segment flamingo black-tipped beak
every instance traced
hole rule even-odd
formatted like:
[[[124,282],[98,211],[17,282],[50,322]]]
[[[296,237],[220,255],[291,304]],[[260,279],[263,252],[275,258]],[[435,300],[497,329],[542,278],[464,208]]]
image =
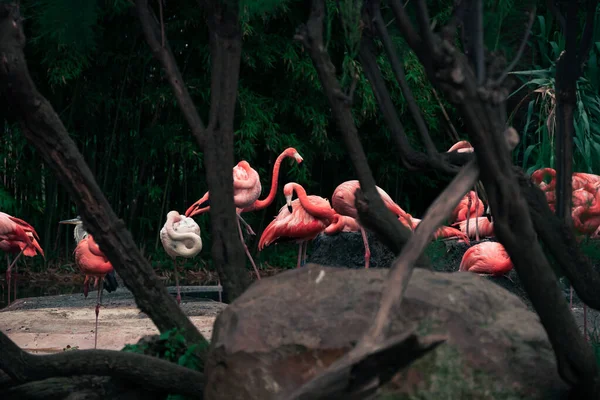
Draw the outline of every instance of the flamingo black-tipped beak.
[[[289,205],[288,203],[287,208],[290,213],[292,213],[293,209],[290,203]]]

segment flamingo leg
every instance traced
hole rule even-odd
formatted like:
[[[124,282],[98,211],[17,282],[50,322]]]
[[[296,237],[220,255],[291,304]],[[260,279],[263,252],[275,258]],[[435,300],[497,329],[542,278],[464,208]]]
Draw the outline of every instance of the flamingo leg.
[[[7,266],[7,276],[6,274],[7,282],[7,288],[8,300],[7,305],[10,305],[11,295],[10,296],[11,291],[10,280],[10,276],[9,272],[8,272],[11,265],[9,257],[7,252],[6,256]]]
[[[103,279],[105,278],[101,277],[98,286],[97,303],[95,310],[96,319],[95,326],[95,342],[94,349],[98,348],[97,347],[98,327],[99,312],[100,310],[102,296],[103,288]],[[98,283],[98,281],[95,282]]]
[[[28,243],[19,253],[14,259],[12,263],[8,266],[6,273],[6,277],[8,286],[8,294],[9,298],[8,300],[8,304],[10,304],[10,292],[11,276],[11,272],[12,268],[16,263],[25,250],[29,247]],[[15,283],[15,294],[16,292],[16,281]],[[7,256],[7,261],[8,259],[8,254]]]
[[[180,305],[181,301],[180,288],[179,284],[178,271],[178,266],[176,258],[173,258],[174,270],[175,279],[177,292],[176,300],[178,305]]]
[[[305,241],[303,247],[303,254],[302,265],[304,266],[306,263],[307,251],[308,245],[308,241]]]
[[[297,268],[299,268],[301,267],[302,255],[303,242],[300,242],[299,244],[299,248],[297,262]]]
[[[244,226],[246,230],[246,232],[250,235],[256,235],[249,224],[243,219],[239,213],[236,213],[239,222],[241,222]]]
[[[87,298],[89,291],[89,277],[90,276],[86,275],[84,281],[84,298]]]
[[[222,289],[220,280],[218,277],[218,282],[217,282],[219,287],[221,287],[218,292],[219,302],[223,303],[222,302]]]
[[[240,239],[244,247],[245,252],[251,263],[257,276],[257,279],[260,280],[260,274],[256,265],[245,243],[242,230],[241,228],[241,224],[240,222],[241,218],[242,217],[238,218],[238,228]]]
[[[368,244],[368,240],[365,229],[361,227],[360,226],[361,233],[365,248],[365,268],[369,269],[370,258],[371,254],[370,249]]]

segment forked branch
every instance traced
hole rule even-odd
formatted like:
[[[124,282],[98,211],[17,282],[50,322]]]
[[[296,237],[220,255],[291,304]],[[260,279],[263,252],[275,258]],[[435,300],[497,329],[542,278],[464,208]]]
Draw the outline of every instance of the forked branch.
[[[324,0],[312,0],[310,15],[306,24],[299,27],[294,38],[302,43],[309,55],[316,69],[332,110],[338,128],[341,133],[362,189],[368,203],[368,208],[365,213],[358,216],[365,227],[374,231],[382,240],[395,243],[394,250],[402,248],[410,235],[408,228],[404,227],[385,206],[376,188],[376,184],[372,174],[353,119],[350,104],[346,101],[347,96],[343,91],[335,73],[335,68],[323,42],[323,36],[325,8]]]

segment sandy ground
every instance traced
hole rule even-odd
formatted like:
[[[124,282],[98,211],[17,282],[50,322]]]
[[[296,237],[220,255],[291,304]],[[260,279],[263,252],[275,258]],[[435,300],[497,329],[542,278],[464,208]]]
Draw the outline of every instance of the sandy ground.
[[[51,296],[19,299],[8,307],[0,311],[0,330],[22,348],[33,353],[52,353],[61,351],[68,346],[84,349],[94,348],[95,313],[96,295],[91,293],[86,300],[82,294]],[[98,349],[121,350],[125,344],[137,342],[142,336],[159,333],[149,318],[136,307],[132,294],[126,288],[120,287],[116,292],[103,294],[103,306],[99,312]],[[207,287],[183,287],[181,308],[205,337],[210,339],[215,318],[226,305],[212,300],[192,296]],[[169,287],[169,292],[174,292],[174,288]]]
[[[0,329],[20,347],[33,353],[52,353],[61,351],[68,346],[83,349],[90,349],[94,347],[95,313],[96,297],[91,292],[86,300],[82,294],[72,294],[19,299],[8,307],[0,310]],[[121,350],[127,343],[135,343],[143,336],[159,333],[149,318],[136,307],[132,294],[122,286],[116,292],[103,294],[103,306],[99,313],[98,349]],[[214,289],[210,287],[188,286],[182,288],[182,309],[204,336],[211,339],[214,319],[227,305],[212,300],[199,298],[200,292]],[[600,328],[600,312],[588,309],[587,316],[587,328],[589,332]],[[583,308],[575,295],[573,313],[578,326],[583,330]],[[175,287],[168,287],[169,292],[175,293]]]

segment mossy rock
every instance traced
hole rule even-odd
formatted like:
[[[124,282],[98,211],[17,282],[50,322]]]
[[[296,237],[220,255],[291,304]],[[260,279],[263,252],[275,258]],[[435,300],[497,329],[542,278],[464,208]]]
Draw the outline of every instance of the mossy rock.
[[[205,365],[207,400],[226,398],[271,400],[292,392],[344,355],[362,336],[375,315],[387,277],[387,271],[380,269],[351,269],[327,267],[311,264],[303,268],[287,271],[255,283],[219,315],[215,323],[208,359]],[[478,275],[469,273],[447,273],[416,269],[399,308],[392,311],[389,336],[405,333],[408,326],[417,326],[417,336],[443,335],[447,340],[430,353],[399,372],[388,383],[381,387],[375,398],[388,399],[558,399],[565,395],[566,386],[558,376],[553,352],[539,319],[514,295]]]

